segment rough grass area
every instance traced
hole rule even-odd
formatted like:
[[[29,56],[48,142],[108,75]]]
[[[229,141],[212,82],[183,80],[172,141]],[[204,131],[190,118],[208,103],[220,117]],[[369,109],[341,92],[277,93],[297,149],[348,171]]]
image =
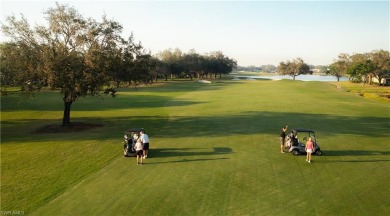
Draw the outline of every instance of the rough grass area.
[[[58,92],[43,92],[32,100],[23,101],[14,94],[2,98],[1,137],[1,211],[21,211],[30,215],[359,215],[390,215],[389,187],[386,180],[390,178],[388,170],[390,159],[389,131],[390,125],[390,103],[366,99],[350,92],[341,91],[331,84],[322,82],[278,81],[235,81],[225,80],[204,84],[195,82],[170,82],[134,89],[120,89],[117,97],[83,98],[73,104],[71,116],[73,122],[103,125],[88,130],[63,133],[35,133],[40,128],[61,123],[62,109],[61,97]],[[286,123],[290,127],[314,129],[324,156],[313,156],[311,165],[305,161],[305,156],[294,156],[289,153],[281,154],[279,150],[279,132]],[[150,138],[151,153],[144,165],[137,165],[135,159],[122,156],[124,131],[134,127],[144,127]]]
[[[343,90],[357,94],[368,99],[386,102],[390,102],[390,86],[380,86],[376,84],[372,85],[357,83],[354,83],[347,81],[343,82],[338,82],[334,84],[338,85]]]

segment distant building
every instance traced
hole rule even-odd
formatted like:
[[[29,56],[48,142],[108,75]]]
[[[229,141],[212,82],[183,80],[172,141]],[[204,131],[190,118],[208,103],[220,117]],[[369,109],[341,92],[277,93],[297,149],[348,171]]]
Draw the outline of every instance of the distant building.
[[[378,79],[379,78],[374,77],[373,76],[371,81],[374,83],[385,85],[390,85],[390,78],[382,78],[380,83]]]

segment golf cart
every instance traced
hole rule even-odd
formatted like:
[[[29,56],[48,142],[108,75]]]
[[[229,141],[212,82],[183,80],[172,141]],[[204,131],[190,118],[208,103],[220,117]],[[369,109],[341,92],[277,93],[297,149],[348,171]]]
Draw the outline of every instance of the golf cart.
[[[124,141],[124,152],[123,152],[125,157],[132,157],[136,156],[136,153],[134,149],[134,146],[137,138],[140,137],[140,132],[145,130],[142,128],[133,128],[126,131],[125,130]]]
[[[321,151],[315,136],[315,132],[311,130],[307,129],[292,129],[290,133],[287,135],[285,147],[289,149],[289,153],[290,152],[294,155],[306,154],[305,147],[305,145],[308,139],[311,138],[314,144],[314,150],[313,154],[318,155],[318,156],[322,155],[322,151]],[[303,136],[303,142],[299,141],[298,135],[299,133],[299,136]]]

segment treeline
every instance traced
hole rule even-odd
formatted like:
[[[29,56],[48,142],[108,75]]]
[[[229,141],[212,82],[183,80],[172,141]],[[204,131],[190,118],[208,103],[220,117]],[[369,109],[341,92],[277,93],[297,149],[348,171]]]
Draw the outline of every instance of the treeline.
[[[349,55],[351,54],[344,53],[340,54],[336,60],[329,66],[328,73],[339,78],[344,76],[348,76],[352,82],[360,82],[372,84],[373,78],[376,78],[379,84],[385,84],[381,81],[385,78],[390,78],[390,55],[389,51],[381,50],[375,50],[369,53],[360,53]]]
[[[54,89],[65,87],[72,88],[78,86],[90,93],[96,90],[96,85],[111,85],[115,87],[140,83],[152,83],[159,77],[172,77],[203,78],[230,73],[237,65],[236,61],[226,56],[222,52],[217,51],[202,55],[190,50],[187,54],[178,49],[167,49],[153,56],[149,51],[145,50],[140,42],[136,42],[131,34],[127,39],[121,38],[122,28],[120,23],[107,19],[104,15],[101,22],[82,17],[74,8],[56,3],[56,8],[50,8],[45,12],[49,27],[39,26],[31,28],[25,18],[18,20],[13,16],[7,18],[7,24],[2,26],[3,33],[13,40],[0,44],[1,59],[2,85],[11,85],[22,86],[26,89],[38,89],[46,85]]]
[[[304,74],[313,74],[314,72],[323,73],[337,77],[338,82],[341,77],[349,77],[350,80],[354,82],[360,82],[372,84],[374,78],[376,78],[376,82],[380,85],[385,83],[384,79],[390,78],[390,56],[389,51],[381,50],[375,50],[369,53],[359,54],[359,53],[351,55],[343,53],[338,56],[330,66],[319,66],[313,67],[304,62],[300,57],[293,60],[284,62],[285,61],[280,62],[277,68],[277,73],[284,75],[291,75],[295,81],[295,77]]]
[[[231,72],[237,66],[237,62],[233,59],[226,56],[221,51],[217,51],[202,55],[195,52],[195,50],[191,50],[187,53],[183,53],[179,48],[173,49],[168,49],[158,53],[156,56],[160,62],[157,68],[160,73],[158,74],[164,75],[166,80],[168,79],[168,75],[172,76],[181,77],[187,77],[191,79],[195,77],[199,79],[206,78],[212,78],[213,75],[215,79],[219,75],[220,78],[222,74],[227,74]]]

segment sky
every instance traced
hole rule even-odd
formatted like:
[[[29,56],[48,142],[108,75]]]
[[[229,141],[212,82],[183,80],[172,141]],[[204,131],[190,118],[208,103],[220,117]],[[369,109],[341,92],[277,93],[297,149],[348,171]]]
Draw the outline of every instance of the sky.
[[[228,57],[236,60],[239,65],[243,66],[272,64],[276,66],[281,62],[301,58],[307,63],[313,65],[329,65],[342,53],[352,54],[369,52],[381,49],[390,50],[390,1],[257,1],[158,1],[102,0],[98,1],[84,0],[73,1],[7,0],[1,0],[1,23],[5,24],[6,17],[13,15],[20,19],[22,14],[26,17],[31,26],[46,24],[44,11],[55,6],[55,2],[72,6],[85,18],[91,17],[98,21],[105,15],[123,25],[122,37],[127,38],[133,33],[135,40],[141,42],[143,46],[154,54],[170,48],[178,48],[184,52],[194,49],[198,54],[204,54],[216,51],[221,51]],[[1,41],[8,41],[1,33]]]

